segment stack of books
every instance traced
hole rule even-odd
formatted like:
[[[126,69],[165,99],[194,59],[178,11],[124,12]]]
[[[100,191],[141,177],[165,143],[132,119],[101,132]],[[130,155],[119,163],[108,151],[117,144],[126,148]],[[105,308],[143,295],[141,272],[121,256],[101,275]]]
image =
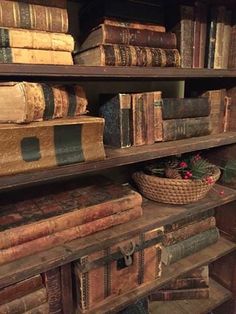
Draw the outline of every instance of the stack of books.
[[[66,0],[51,0],[47,1],[35,0],[30,1],[25,0],[13,1],[0,0],[0,9],[1,13],[0,20],[0,63],[19,63],[67,65],[73,64],[72,53],[74,46],[74,41],[72,36],[68,34],[68,16],[66,6]]]
[[[118,1],[98,1],[89,2],[82,11],[80,17],[82,21],[82,26],[81,28],[84,32],[79,51],[75,56],[75,62],[81,65],[102,66],[141,66],[178,67],[180,64],[180,56],[178,50],[176,49],[177,45],[176,35],[171,32],[166,32],[160,20],[162,14],[158,3],[154,3],[154,1],[134,2],[127,0],[122,2]],[[93,23],[90,22],[94,19]]]
[[[105,94],[100,96],[100,115],[105,119],[104,140],[105,144],[122,148],[132,146],[138,146],[148,144],[152,144],[159,141],[168,141],[206,135],[210,134],[210,106],[207,97],[191,98],[162,98],[162,93],[158,91],[151,92],[130,94],[123,94],[113,95]]]

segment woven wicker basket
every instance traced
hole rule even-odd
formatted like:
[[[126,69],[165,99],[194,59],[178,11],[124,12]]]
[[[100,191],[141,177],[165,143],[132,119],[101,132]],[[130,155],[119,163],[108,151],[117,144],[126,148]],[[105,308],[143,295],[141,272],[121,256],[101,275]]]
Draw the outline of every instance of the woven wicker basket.
[[[205,197],[205,196],[211,188],[220,177],[220,171],[216,166],[212,175],[212,183],[208,184],[205,180],[191,180],[175,179],[163,178],[152,175],[148,175],[143,172],[135,172],[132,176],[137,185],[140,192],[147,198],[155,201],[172,204],[186,204],[194,202],[199,200]]]

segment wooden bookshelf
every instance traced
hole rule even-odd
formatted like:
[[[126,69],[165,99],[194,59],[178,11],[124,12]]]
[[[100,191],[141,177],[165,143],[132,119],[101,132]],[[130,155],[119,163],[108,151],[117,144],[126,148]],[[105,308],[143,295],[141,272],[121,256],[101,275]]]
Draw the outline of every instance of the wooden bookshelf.
[[[217,147],[236,143],[236,132],[228,132],[215,135],[211,135],[188,139],[168,142],[156,143],[152,145],[147,145],[136,147],[132,147],[124,149],[110,148],[106,148],[106,154],[107,158],[105,160],[92,162],[85,162],[47,169],[39,171],[35,171],[0,177],[0,190],[31,186],[38,183],[44,183],[65,178],[71,178],[81,174],[94,172],[129,164],[151,160],[162,157],[195,151]]]
[[[149,310],[151,314],[163,314],[168,313],[183,314],[183,313],[188,314],[205,314],[227,301],[232,297],[232,293],[220,285],[212,279],[210,279],[210,295],[209,299],[189,300],[167,301],[161,301],[151,302]]]
[[[216,185],[215,191],[210,191],[205,198],[195,203],[186,205],[170,205],[144,200],[143,208],[144,210],[143,216],[137,219],[91,235],[84,238],[77,239],[68,243],[15,261],[4,265],[0,266],[0,288],[1,288],[37,274],[73,261],[92,252],[98,251],[111,246],[116,243],[126,240],[141,233],[167,224],[171,224],[185,217],[228,203],[236,199],[236,191],[229,188],[224,187],[224,196],[221,196],[216,193],[222,190],[222,186]],[[236,244],[229,242],[223,242],[230,244],[227,247],[227,252],[236,249]]]

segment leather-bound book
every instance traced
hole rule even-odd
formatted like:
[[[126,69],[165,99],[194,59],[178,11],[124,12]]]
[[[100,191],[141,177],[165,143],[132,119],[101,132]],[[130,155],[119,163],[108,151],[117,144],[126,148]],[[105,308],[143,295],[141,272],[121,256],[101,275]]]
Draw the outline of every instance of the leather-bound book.
[[[231,101],[230,105],[229,122],[229,126],[228,130],[231,131],[236,131],[236,98],[236,87],[230,88],[232,89],[227,90],[227,96],[230,97]]]
[[[231,106],[232,98],[227,96],[225,96],[224,101],[225,106],[224,109],[224,119],[223,128],[223,132],[226,132],[230,130],[230,122],[231,110]]]
[[[34,49],[12,48],[0,48],[0,63],[15,63],[42,64],[65,65],[72,65],[73,63],[71,52],[63,51],[59,51]]]
[[[165,265],[169,265],[176,262],[181,259],[190,255],[196,253],[201,250],[216,242],[219,238],[219,232],[217,228],[213,228],[209,230],[208,230],[196,235],[189,238],[185,240],[181,241],[176,244],[167,247],[163,247],[162,257],[162,261]]]
[[[0,313],[5,314],[17,313],[22,314],[32,309],[41,305],[42,304],[47,302],[47,293],[45,288],[40,288],[42,289],[37,290],[22,297],[9,302],[2,305],[0,305]]]
[[[26,123],[36,121],[48,120],[60,118],[74,117],[86,113],[86,110],[88,102],[83,88],[78,85],[56,85],[43,83],[23,82],[9,82],[5,83],[0,83],[0,123]],[[12,107],[14,103],[14,108]]]
[[[43,288],[42,278],[41,275],[37,275],[27,279],[26,279],[15,284],[9,286],[2,289],[0,289],[0,305],[8,303],[16,299],[18,299],[24,296],[34,292]]]
[[[104,136],[104,143],[111,146],[115,146],[123,148],[131,146],[131,134],[130,130],[131,108],[131,95],[129,94],[120,93],[117,95],[112,95],[106,94],[100,95],[100,101],[99,101],[101,105],[99,109],[100,116],[105,119]]]
[[[236,16],[235,12],[234,12],[232,20],[231,37],[230,44],[229,55],[228,64],[228,68],[232,69],[234,68],[235,70],[236,66]]]
[[[163,139],[163,128],[162,105],[162,92],[160,91],[155,91],[153,92],[154,110],[154,138],[155,142],[164,140]]]
[[[218,7],[217,8],[216,30],[216,36],[215,49],[214,64],[214,68],[217,69],[221,69],[223,66],[223,50],[225,38],[224,37],[224,27],[226,20],[226,7],[224,6],[220,6]]]
[[[73,308],[73,298],[72,279],[72,270],[71,263],[70,263],[63,265],[60,267],[61,277],[62,301],[61,299],[62,306],[62,310],[63,314],[72,314],[74,313]]]
[[[163,123],[163,141],[169,141],[187,138],[194,137],[202,136],[210,134],[210,121],[209,117],[198,117],[196,118],[174,119],[168,120],[164,120]]]
[[[214,67],[215,52],[216,36],[217,16],[217,8],[215,7],[211,7],[210,10],[210,15],[208,25],[207,35],[206,54],[205,60],[206,67],[210,69]]]
[[[146,135],[145,143],[151,145],[149,144],[154,144],[155,140],[154,135],[154,111],[154,93],[156,92],[146,92],[148,93],[144,93],[144,123],[143,127],[145,131]]]
[[[23,2],[33,4],[42,5],[46,4],[48,6],[62,8],[66,8],[67,4],[67,0],[47,0],[45,4],[45,1],[41,0],[17,0],[17,2]],[[16,1],[14,0],[8,0],[11,1]]]
[[[125,27],[114,26],[110,25],[102,24],[90,32],[80,47],[80,51],[86,50],[92,48],[99,46],[101,44],[116,44],[125,45],[138,46],[158,48],[172,49],[176,48],[177,43],[175,34],[170,32],[159,32],[143,29],[137,29]]]
[[[168,49],[154,48],[137,46],[117,45],[118,44],[111,45],[107,44],[105,45],[101,45],[95,48],[90,49],[86,51],[81,52],[75,55],[74,59],[75,63],[82,65],[95,66],[131,66],[152,67],[156,66],[161,67],[180,67],[180,55],[177,49]]]
[[[39,30],[53,32],[63,33],[67,33],[68,29],[68,15],[66,9],[45,6],[16,1],[11,1],[1,0],[0,3],[1,14],[0,19],[0,27],[15,28],[22,28]]]
[[[47,293],[49,308],[49,310],[50,314],[62,314],[62,295],[61,282],[61,278],[60,267],[58,267],[50,270],[42,274]]]
[[[74,40],[72,36],[68,34],[48,32],[39,31],[35,30],[20,29],[14,28],[0,28],[0,47],[5,48],[11,47],[12,48],[20,48],[44,50],[64,51],[71,52],[74,50]]]
[[[184,289],[180,289],[162,290],[156,291],[150,295],[150,301],[169,301],[180,300],[199,299],[208,299],[210,294],[209,292],[209,288],[207,287],[205,288],[200,288]]]
[[[223,38],[223,42],[222,61],[222,67],[223,69],[227,69],[228,68],[229,56],[230,47],[231,39],[231,35],[232,29],[231,25],[232,19],[232,13],[230,10],[226,10],[225,23],[224,22]]]

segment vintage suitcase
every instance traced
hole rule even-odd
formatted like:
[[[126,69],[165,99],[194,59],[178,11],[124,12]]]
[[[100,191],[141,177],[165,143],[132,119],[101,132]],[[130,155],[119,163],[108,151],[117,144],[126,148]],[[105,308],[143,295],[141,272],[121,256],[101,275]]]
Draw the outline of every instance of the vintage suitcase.
[[[155,280],[161,276],[161,243],[163,236],[163,228],[158,228],[141,234],[128,240],[119,243],[108,248],[104,249],[83,257],[74,263],[74,273],[76,285],[76,303],[77,313],[86,313],[87,310],[96,312],[96,308],[100,306],[108,300],[125,293],[137,287],[143,283]]]
[[[100,118],[85,116],[72,119],[66,119],[38,122],[34,122],[26,125],[6,124],[0,124],[0,175],[8,175],[37,169],[38,170],[55,166],[59,166],[86,161],[99,160],[105,159],[105,155],[103,143],[103,136],[104,120]]]

